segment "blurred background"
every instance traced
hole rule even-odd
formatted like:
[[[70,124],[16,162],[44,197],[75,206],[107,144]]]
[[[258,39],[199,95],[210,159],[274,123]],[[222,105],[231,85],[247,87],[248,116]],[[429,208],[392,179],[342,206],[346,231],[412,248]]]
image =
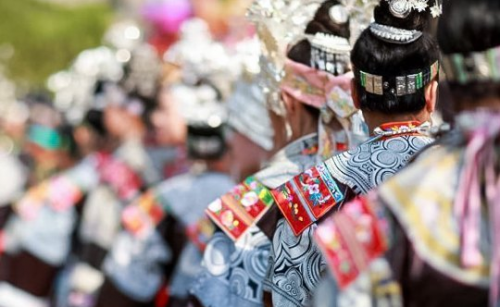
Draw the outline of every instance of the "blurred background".
[[[241,22],[245,6],[250,1],[244,0],[14,0],[0,0],[0,57],[0,106],[4,108],[15,101],[15,97],[21,97],[33,91],[48,93],[53,96],[65,82],[70,82],[69,78],[62,78],[58,72],[67,72],[83,50],[104,46],[113,49],[119,61],[126,62],[130,58],[129,53],[134,47],[134,41],[145,41],[154,47],[161,56],[177,38],[180,25],[185,19],[195,16],[205,19],[215,37],[222,38],[230,35],[235,23]],[[75,102],[56,100],[56,104],[68,104]]]

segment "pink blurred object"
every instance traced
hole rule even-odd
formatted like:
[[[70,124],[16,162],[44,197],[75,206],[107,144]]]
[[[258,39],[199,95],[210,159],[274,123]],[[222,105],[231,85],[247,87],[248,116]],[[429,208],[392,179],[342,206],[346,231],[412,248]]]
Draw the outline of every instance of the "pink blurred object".
[[[152,1],[145,4],[142,10],[142,15],[145,20],[152,23],[159,31],[166,33],[177,33],[184,21],[192,16],[192,8],[189,0],[155,0],[157,1]]]

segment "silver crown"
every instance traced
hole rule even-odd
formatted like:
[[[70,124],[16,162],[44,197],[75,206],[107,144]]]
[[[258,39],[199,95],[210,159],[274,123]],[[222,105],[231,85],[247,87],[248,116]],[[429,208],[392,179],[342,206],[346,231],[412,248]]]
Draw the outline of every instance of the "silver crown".
[[[343,74],[348,70],[350,62],[349,56],[351,49],[352,49],[348,40],[344,38],[324,33],[318,33],[313,36],[309,36],[308,39],[311,44],[311,67],[328,72],[335,75],[339,75]]]
[[[348,40],[345,38],[324,33],[318,33],[308,39],[313,47],[323,50],[330,53],[339,54],[348,54],[352,49],[352,48]]]

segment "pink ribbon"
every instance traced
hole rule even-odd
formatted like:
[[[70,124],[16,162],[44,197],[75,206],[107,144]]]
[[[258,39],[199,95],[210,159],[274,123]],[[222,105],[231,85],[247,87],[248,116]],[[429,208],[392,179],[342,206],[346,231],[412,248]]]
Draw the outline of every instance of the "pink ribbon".
[[[498,159],[495,150],[495,143],[500,136],[500,113],[495,113],[484,111],[479,111],[475,113],[466,113],[460,116],[459,125],[465,123],[462,128],[468,140],[464,162],[464,168],[462,173],[454,206],[455,213],[459,219],[462,253],[461,258],[462,264],[466,267],[473,267],[481,265],[484,260],[481,254],[479,246],[482,196],[481,191],[481,174],[485,175],[486,199],[489,212],[490,224],[490,230],[493,240],[492,258],[490,264],[490,306],[497,306],[500,290],[500,177],[496,170]]]

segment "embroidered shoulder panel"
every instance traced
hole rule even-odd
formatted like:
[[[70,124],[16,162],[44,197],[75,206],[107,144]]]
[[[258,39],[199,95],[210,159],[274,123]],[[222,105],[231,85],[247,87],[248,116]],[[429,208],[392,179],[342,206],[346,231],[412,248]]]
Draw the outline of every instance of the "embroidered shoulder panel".
[[[261,183],[251,176],[242,183],[233,188],[230,192],[224,195],[210,204],[205,212],[210,217],[212,221],[220,227],[231,239],[235,241],[242,237],[248,229],[258,221],[270,208],[274,202],[271,192]]]
[[[387,248],[386,235],[387,223],[384,216],[384,211],[375,206],[375,202],[371,202],[366,198],[359,198],[347,204],[346,204],[342,210],[326,220],[319,225],[315,233],[315,239],[324,256],[329,267],[340,288],[343,289],[352,283],[362,273],[367,269],[371,262],[383,254]]]
[[[344,200],[344,195],[340,190],[337,184],[327,168],[326,164],[321,164],[295,177],[283,185],[272,191],[272,193],[280,210],[295,234],[297,236],[327,213],[333,208]]]

